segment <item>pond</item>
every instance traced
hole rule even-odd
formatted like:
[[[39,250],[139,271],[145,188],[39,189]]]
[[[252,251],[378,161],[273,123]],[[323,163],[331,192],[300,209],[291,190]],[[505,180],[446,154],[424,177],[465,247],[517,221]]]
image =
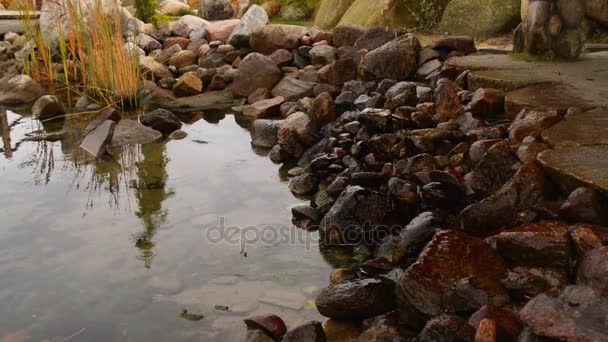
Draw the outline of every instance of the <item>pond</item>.
[[[106,161],[95,160],[78,147],[78,133],[87,123],[82,117],[71,117],[60,123],[43,123],[6,110],[8,127],[4,127],[2,137],[5,144],[0,162],[0,336],[30,341],[107,341],[112,340],[241,341],[246,333],[243,318],[262,313],[273,313],[283,317],[289,326],[321,318],[311,301],[327,282],[331,267],[315,245],[316,235],[292,228],[289,207],[304,202],[290,193],[277,165],[251,147],[247,126],[234,115],[191,115],[183,129],[188,133],[187,139],[113,148],[113,159]],[[58,141],[23,141],[27,136],[67,130]]]

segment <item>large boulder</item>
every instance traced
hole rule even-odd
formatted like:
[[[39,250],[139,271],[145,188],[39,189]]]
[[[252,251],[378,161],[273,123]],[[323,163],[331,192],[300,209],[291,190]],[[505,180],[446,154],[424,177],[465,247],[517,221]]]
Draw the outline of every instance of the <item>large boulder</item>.
[[[252,53],[246,56],[239,65],[237,74],[231,86],[231,89],[234,95],[238,97],[248,97],[251,93],[260,88],[271,89],[281,80],[282,73],[270,58],[258,53]]]
[[[460,232],[447,230],[438,232],[420,255],[416,263],[410,266],[400,279],[397,291],[402,311],[428,318],[436,317],[444,313],[454,313],[473,312],[488,304],[500,306],[508,302],[509,298],[506,290],[500,282],[507,271],[502,260],[492,248],[482,240]]]
[[[199,15],[203,18],[207,20],[223,20],[232,18],[234,15],[234,11],[229,0],[200,0],[199,5]]]
[[[313,145],[317,140],[317,129],[312,121],[305,112],[297,112],[288,116],[284,121],[279,131],[279,137],[278,142],[283,149],[293,157],[299,158],[303,155],[306,148]]]
[[[265,54],[270,54],[276,50],[283,49],[291,50],[299,46],[301,38],[307,33],[307,29],[305,27],[292,25],[267,25],[259,28],[252,32],[249,43],[253,50]]]
[[[608,26],[608,3],[604,0],[586,0],[586,15],[591,18],[601,23],[606,26]]]
[[[331,29],[335,27],[352,4],[354,0],[321,0],[318,7],[314,20],[314,25],[323,29]]]
[[[421,47],[420,43],[416,37],[412,35],[406,35],[396,39],[365,55],[359,66],[359,76],[364,80],[392,79],[400,81],[412,78],[417,68],[418,58]]]
[[[191,15],[185,15],[175,22],[172,28],[173,32],[178,36],[182,37],[187,38],[189,37],[192,31],[203,28],[210,23],[209,22],[199,17]]]
[[[43,120],[53,118],[65,114],[66,110],[64,105],[59,99],[59,98],[53,95],[46,95],[39,98],[34,104],[32,108],[32,117],[36,119]]]
[[[446,7],[438,27],[439,32],[448,32],[453,35],[461,35],[472,36],[480,39],[484,39],[509,30],[516,26],[520,20],[520,4],[521,0],[453,0]]]
[[[5,105],[20,105],[34,102],[40,97],[46,94],[46,91],[35,81],[27,75],[18,75],[11,78],[6,82],[0,83],[0,104]]]
[[[385,4],[389,1],[365,0],[355,0],[342,17],[339,22],[340,25],[348,24],[359,25],[366,27],[382,26],[397,27],[415,27],[419,25],[420,18],[424,15],[423,8],[418,0],[393,1],[390,5]],[[431,6],[435,7],[437,1],[433,1]]]
[[[175,0],[163,0],[159,5],[158,12],[163,15],[172,16],[176,16],[180,14],[186,13],[191,10],[189,5],[181,1]]]
[[[243,16],[238,26],[233,31],[228,40],[228,43],[237,47],[248,46],[251,33],[257,29],[266,25],[269,20],[268,15],[264,9],[257,5],[252,5]]]
[[[396,308],[396,302],[394,296],[394,283],[384,279],[366,279],[357,281],[331,285],[321,291],[315,302],[317,308],[322,315],[335,319],[364,319],[376,316],[392,310]]]

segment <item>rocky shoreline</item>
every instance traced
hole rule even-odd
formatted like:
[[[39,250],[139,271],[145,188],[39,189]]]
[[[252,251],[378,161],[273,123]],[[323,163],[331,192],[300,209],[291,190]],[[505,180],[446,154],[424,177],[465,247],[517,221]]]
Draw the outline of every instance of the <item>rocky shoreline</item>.
[[[247,341],[335,341],[347,331],[358,341],[474,341],[606,341],[608,306],[608,220],[605,176],[577,177],[554,161],[557,147],[570,137],[563,124],[606,117],[607,110],[599,108],[552,108],[523,106],[514,117],[506,114],[506,89],[471,87],[470,71],[451,67],[447,60],[477,53],[473,38],[449,36],[423,48],[415,36],[383,27],[365,29],[355,26],[339,26],[332,32],[287,25],[268,25],[266,11],[254,4],[241,19],[210,22],[187,14],[170,27],[136,32],[126,47],[139,55],[140,65],[147,78],[142,93],[146,113],[139,122],[166,137],[183,138],[178,112],[236,109],[251,120],[252,145],[269,149],[269,156],[275,163],[291,163],[289,188],[294,194],[310,197],[310,204],[292,208],[294,225],[306,230],[318,230],[325,246],[350,246],[361,254],[354,266],[335,270],[316,300],[316,309],[330,320],[306,324],[288,332],[280,317],[270,315],[247,319]],[[5,62],[5,75],[0,82],[0,102],[7,105],[34,103],[35,116],[44,119],[63,114],[66,109],[55,96],[42,96],[46,91],[27,76],[19,75],[18,63]],[[105,127],[98,151],[110,145],[118,117],[114,111],[104,111],[94,127]],[[13,59],[25,43],[19,36],[7,35],[0,52],[3,61]],[[607,145],[576,142],[594,156]],[[95,105],[81,97],[74,107],[91,111]]]

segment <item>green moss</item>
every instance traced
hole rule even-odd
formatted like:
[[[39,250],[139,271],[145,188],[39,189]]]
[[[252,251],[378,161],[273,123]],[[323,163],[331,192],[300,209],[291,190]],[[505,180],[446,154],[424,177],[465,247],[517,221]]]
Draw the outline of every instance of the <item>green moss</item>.
[[[150,19],[150,23],[156,28],[161,27],[159,26],[165,25],[170,23],[171,19],[169,16],[158,14],[160,13],[155,13]]]
[[[136,11],[136,16],[141,20],[145,22],[150,22],[158,8],[159,4],[156,0],[135,0],[134,4]]]

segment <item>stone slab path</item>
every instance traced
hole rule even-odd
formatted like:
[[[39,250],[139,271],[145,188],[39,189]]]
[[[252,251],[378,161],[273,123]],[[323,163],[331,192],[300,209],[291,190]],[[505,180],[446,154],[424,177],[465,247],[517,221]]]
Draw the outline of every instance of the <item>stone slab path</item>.
[[[543,140],[553,148],[538,155],[538,160],[553,179],[567,192],[571,191],[580,186],[591,186],[608,195],[608,51],[584,54],[579,61],[567,62],[530,62],[519,60],[505,54],[479,55],[451,58],[446,63],[446,67],[460,71],[471,70],[469,77],[469,88],[473,90],[480,88],[496,88],[506,91],[505,108],[505,115],[512,120],[523,108],[532,108],[544,110],[554,110],[565,116],[564,120],[542,133]],[[578,109],[566,116],[566,112],[573,107]]]
[[[24,13],[17,11],[0,11],[0,36],[9,32],[23,33],[23,29],[19,19],[23,17]],[[29,14],[35,18],[39,18],[40,14],[39,12],[33,12]]]

